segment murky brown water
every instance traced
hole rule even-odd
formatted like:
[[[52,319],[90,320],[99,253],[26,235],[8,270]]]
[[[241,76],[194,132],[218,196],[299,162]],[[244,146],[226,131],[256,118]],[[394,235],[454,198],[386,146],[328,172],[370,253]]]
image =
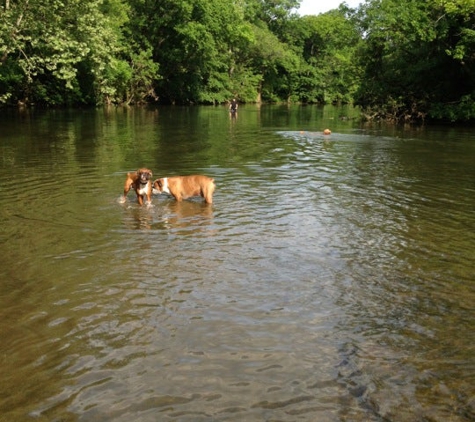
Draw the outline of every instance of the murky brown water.
[[[475,420],[475,133],[472,128],[404,128],[360,127],[355,121],[337,119],[346,109],[307,107],[248,107],[241,107],[237,120],[230,120],[225,108],[173,108],[129,110],[9,113],[0,114],[0,212],[3,249],[0,289],[0,421],[452,421]],[[153,196],[153,207],[138,207],[131,192],[126,204],[118,203],[126,172],[144,166],[152,168],[155,176],[204,173],[216,178],[217,189],[212,207],[195,200],[177,203],[165,196]],[[329,138],[319,134],[325,126],[334,130]]]

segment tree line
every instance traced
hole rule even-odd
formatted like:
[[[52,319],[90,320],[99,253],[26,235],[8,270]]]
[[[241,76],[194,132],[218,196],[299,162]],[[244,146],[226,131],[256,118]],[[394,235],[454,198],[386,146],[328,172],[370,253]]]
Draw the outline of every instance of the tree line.
[[[3,0],[0,9],[0,105],[70,106],[77,105],[158,103],[163,104],[222,104],[234,97],[243,102],[352,103],[359,106],[367,119],[387,119],[395,121],[435,120],[470,121],[475,119],[475,0],[367,0],[354,10],[343,3],[336,9],[317,16],[298,16],[298,0]]]

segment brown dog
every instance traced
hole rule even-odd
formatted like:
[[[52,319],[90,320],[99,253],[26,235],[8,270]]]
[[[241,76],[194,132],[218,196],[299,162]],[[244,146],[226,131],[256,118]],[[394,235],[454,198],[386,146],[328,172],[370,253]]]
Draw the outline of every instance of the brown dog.
[[[151,179],[152,175],[152,171],[146,168],[142,168],[134,172],[128,172],[124,187],[124,193],[121,201],[123,204],[126,200],[126,197],[131,188],[135,190],[139,204],[143,205],[144,201],[144,197],[146,197],[148,203],[151,204],[152,187],[152,183]]]
[[[204,198],[206,203],[211,204],[212,202],[212,198],[215,188],[214,179],[208,177],[203,175],[192,175],[190,176],[179,176],[156,179],[153,184],[153,187],[159,191],[159,193],[167,193],[173,196],[178,201],[195,196],[200,196]]]

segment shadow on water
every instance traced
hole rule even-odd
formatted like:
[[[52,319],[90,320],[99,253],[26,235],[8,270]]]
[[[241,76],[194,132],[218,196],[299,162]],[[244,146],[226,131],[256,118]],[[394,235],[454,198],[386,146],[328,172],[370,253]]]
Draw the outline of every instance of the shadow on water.
[[[223,107],[49,111],[1,116],[0,170],[3,183],[0,198],[1,233],[7,248],[0,267],[1,356],[0,412],[2,420],[225,421],[298,420],[303,421],[474,420],[473,286],[475,147],[472,134],[464,128],[407,128],[361,125],[352,117],[355,110],[332,107],[242,106],[236,119]],[[118,203],[126,172],[144,166],[151,168],[155,177],[199,173],[215,177],[217,187],[212,206],[197,198],[178,203],[166,195],[154,195],[151,207],[139,207],[131,191],[125,204]],[[330,137],[322,134],[325,127],[333,129]]]

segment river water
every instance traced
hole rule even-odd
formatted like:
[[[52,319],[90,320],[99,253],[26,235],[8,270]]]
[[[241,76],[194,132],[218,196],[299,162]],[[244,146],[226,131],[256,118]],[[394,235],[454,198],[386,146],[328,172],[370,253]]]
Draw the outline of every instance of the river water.
[[[223,107],[2,112],[0,116],[0,208],[2,248],[0,292],[0,421],[420,421],[471,421],[475,419],[475,131],[469,127],[401,127],[359,124],[352,109],[328,107],[241,106],[237,118],[231,118]],[[178,203],[166,195],[153,195],[152,206],[139,207],[131,191],[125,204],[119,202],[126,172],[149,166],[155,177],[201,173],[214,177],[217,187],[212,206],[197,198]],[[321,134],[325,126],[333,130],[329,137]]]

